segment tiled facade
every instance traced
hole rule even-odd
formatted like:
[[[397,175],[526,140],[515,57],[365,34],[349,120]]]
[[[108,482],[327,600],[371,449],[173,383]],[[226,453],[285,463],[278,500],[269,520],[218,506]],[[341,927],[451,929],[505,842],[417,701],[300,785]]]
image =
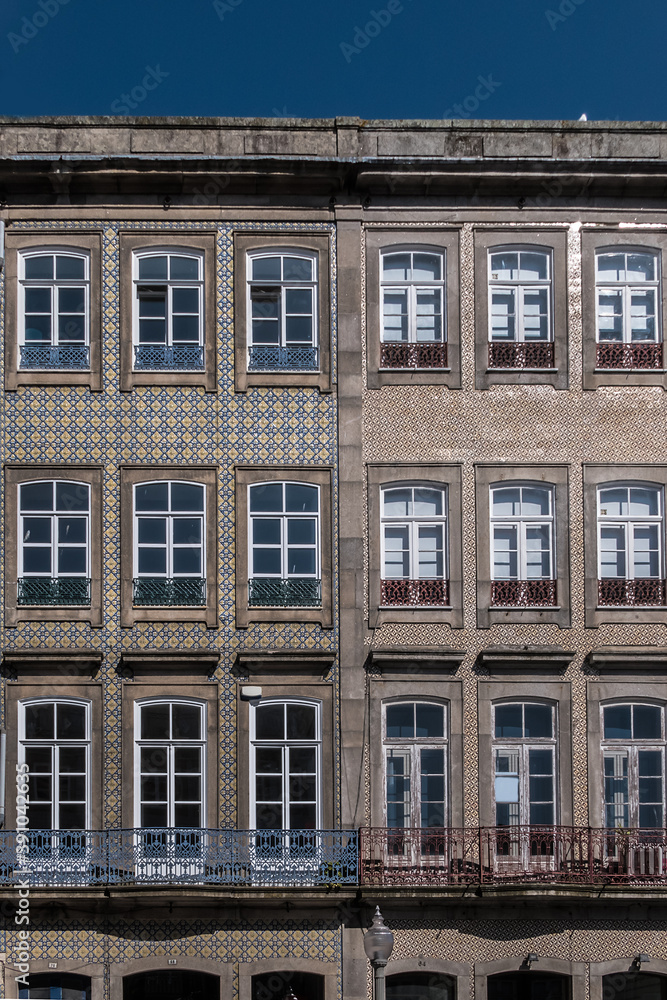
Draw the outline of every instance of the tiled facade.
[[[284,1000],[291,972],[320,977],[318,1000],[362,1000],[373,987],[362,935],[378,902],[396,939],[386,976],[414,976],[414,985],[390,1000],[442,1000],[445,976],[451,1000],[505,1000],[488,985],[497,973],[564,975],[564,1000],[635,1000],[636,955],[650,956],[642,971],[667,977],[667,871],[660,861],[644,878],[594,867],[590,847],[584,876],[567,860],[500,876],[497,859],[483,857],[481,828],[494,828],[490,709],[495,702],[547,701],[556,705],[558,829],[602,827],[599,705],[607,701],[667,703],[664,608],[603,610],[590,605],[590,557],[596,534],[587,511],[594,467],[608,467],[610,481],[663,477],[667,459],[664,371],[601,373],[590,368],[591,257],[595,246],[655,246],[659,256],[667,229],[662,193],[667,156],[665,125],[473,123],[256,122],[250,121],[0,121],[6,254],[26,236],[74,245],[81,234],[99,239],[101,250],[101,384],[88,385],[6,383],[0,415],[4,470],[101,468],[102,623],[31,613],[0,625],[4,665],[2,724],[7,734],[6,828],[16,817],[13,793],[18,701],[39,695],[94,698],[101,714],[99,766],[93,766],[102,832],[133,829],[131,704],[135,698],[193,695],[214,706],[214,791],[206,825],[221,832],[248,829],[249,737],[245,684],[262,686],[264,697],[309,697],[324,705],[323,829],[360,833],[359,870],[330,863],[295,886],[276,878],[134,879],[128,874],[30,886],[30,973],[91,975],[92,1000],[124,1000],[124,976],[174,969],[218,976],[220,1000]],[[122,239],[145,235],[152,246],[178,245],[178,236],[215,238],[215,384],[123,384],[121,351]],[[239,385],[235,322],[236,239],[247,235],[283,248],[313,236],[328,246],[331,384]],[[248,529],[237,509],[237,477],[274,467],[331,475],[331,617],[280,613],[240,622],[237,561],[245,559]],[[131,615],[121,606],[129,544],[121,515],[121,488],[135,469],[213,470],[215,479],[215,607],[206,615]],[[447,828],[468,830],[464,857],[440,848],[436,872],[420,859],[396,878],[395,861],[372,868],[387,851],[382,730],[385,704],[417,700],[446,705],[448,714]],[[460,540],[460,606],[450,614],[431,608],[378,608],[379,484],[420,481],[448,484],[461,509],[450,509],[450,556]],[[488,521],[479,519],[488,482],[533,480],[549,469],[557,481],[556,544],[569,550],[558,609],[491,609],[483,580],[488,564]],[[449,329],[450,373],[378,371],[378,273],[381,247],[442,247],[457,276],[445,289],[457,329]],[[480,335],[487,246],[555,247],[553,285],[556,373],[487,371],[485,328]],[[17,891],[11,862],[0,868],[4,997],[16,997]],[[0,307],[5,365],[16,318],[5,309],[5,268]],[[16,499],[3,495],[4,535],[14,530]],[[273,985],[252,988],[252,975],[268,975]],[[68,177],[55,176],[58,156]]]

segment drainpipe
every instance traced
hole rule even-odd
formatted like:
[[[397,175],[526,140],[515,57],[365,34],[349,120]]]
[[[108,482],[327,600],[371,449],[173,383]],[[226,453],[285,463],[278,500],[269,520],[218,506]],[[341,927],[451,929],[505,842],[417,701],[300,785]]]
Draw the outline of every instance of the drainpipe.
[[[0,735],[0,827],[4,827],[5,817],[5,799],[6,745],[6,732],[1,730]]]

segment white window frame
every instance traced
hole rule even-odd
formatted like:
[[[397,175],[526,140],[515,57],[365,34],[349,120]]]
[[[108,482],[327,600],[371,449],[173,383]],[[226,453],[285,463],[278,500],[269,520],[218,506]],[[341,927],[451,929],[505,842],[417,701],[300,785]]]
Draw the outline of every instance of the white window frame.
[[[166,292],[165,307],[165,340],[164,345],[158,342],[152,346],[169,349],[178,345],[204,347],[204,253],[188,248],[180,248],[171,246],[167,248],[156,246],[133,251],[132,256],[132,282],[133,286],[132,301],[132,369],[138,370],[135,366],[135,348],[142,346],[151,346],[151,342],[142,345],[139,339],[139,310],[140,302],[139,287],[143,285],[156,286],[163,286]],[[199,293],[198,338],[195,346],[195,341],[178,342],[174,345],[173,336],[173,290],[181,288],[197,288]],[[168,259],[167,272],[170,273],[170,258],[175,257],[185,257],[198,261],[198,279],[139,279],[139,267],[141,260],[152,257],[164,257]],[[149,366],[140,366],[142,371],[150,370]]]
[[[286,824],[290,804],[289,789],[289,772],[286,768],[286,750],[295,747],[314,747],[316,763],[316,824],[313,832],[322,829],[322,800],[323,796],[322,779],[322,702],[313,699],[293,697],[281,697],[263,698],[259,704],[250,704],[249,731],[250,752],[249,757],[249,813],[251,829],[257,829],[256,800],[256,748],[261,747],[281,747],[283,756],[282,787],[283,830],[288,834],[292,828]],[[279,740],[275,739],[259,740],[256,736],[256,709],[277,704],[285,706],[292,704],[309,706],[315,710],[315,735],[314,739]],[[276,837],[280,836],[281,831],[274,830]],[[271,830],[266,828],[267,834],[271,834]]]
[[[50,747],[52,751],[50,776],[52,783],[52,823],[49,829],[61,831],[59,816],[60,799],[58,788],[60,750],[68,746],[84,747],[86,760],[85,801],[85,822],[83,830],[91,830],[91,794],[92,786],[91,763],[92,730],[91,715],[92,706],[88,700],[66,697],[35,697],[21,700],[18,704],[18,749],[17,758],[18,764],[25,764],[26,749],[30,747]],[[76,740],[58,739],[56,727],[53,739],[38,738],[29,740],[26,735],[25,714],[26,707],[46,704],[55,706],[62,705],[71,705],[83,708],[85,713],[85,738]],[[57,720],[57,706],[54,711],[54,720]]]
[[[663,342],[660,317],[661,311],[660,268],[660,251],[647,248],[628,248],[624,247],[612,248],[606,247],[597,249],[595,253],[595,273],[596,287],[595,291],[596,313],[596,339],[599,344],[655,344]],[[627,271],[627,255],[635,255],[653,258],[655,278],[649,281],[641,282],[623,279],[612,283],[602,280],[599,274],[599,263],[602,257],[611,255],[616,256],[624,255]],[[637,340],[632,338],[631,319],[632,295],[636,292],[642,292],[652,288],[654,295],[654,304],[655,336],[650,340]],[[600,339],[600,296],[606,293],[615,295],[621,292],[622,314],[622,339],[618,341],[609,339]]]
[[[499,829],[511,831],[514,826],[531,827],[530,819],[529,756],[531,750],[552,749],[553,824],[531,824],[537,827],[545,826],[551,828],[558,825],[560,808],[559,799],[558,762],[559,758],[558,735],[558,705],[548,700],[537,700],[511,698],[495,700],[492,704],[492,738],[491,742],[492,758],[494,817],[494,825]],[[525,705],[540,705],[551,709],[552,737],[512,737],[496,736],[496,709],[512,705],[522,705],[522,719],[525,719]],[[518,752],[519,761],[518,780],[518,806],[519,818],[517,824],[510,824],[505,827],[497,827],[496,777],[500,772],[496,771],[497,752]]]
[[[487,254],[488,266],[488,312],[489,322],[488,335],[489,343],[494,344],[516,343],[543,344],[554,343],[553,301],[553,252],[548,249],[526,245],[503,245],[488,248]],[[529,281],[521,279],[494,279],[492,268],[492,259],[494,255],[503,253],[517,253],[519,269],[521,265],[520,254],[527,253],[542,256],[546,260],[548,276],[546,279]],[[547,338],[525,337],[525,301],[526,295],[542,289],[547,289]],[[514,297],[515,309],[515,336],[511,338],[493,337],[493,298],[494,292],[511,291]]]
[[[249,350],[254,347],[274,347],[285,348],[289,346],[319,349],[318,297],[319,287],[318,254],[301,248],[280,247],[280,248],[267,247],[261,250],[249,251],[246,259],[247,275],[246,289],[247,303],[247,341]],[[279,343],[275,345],[255,344],[253,336],[253,317],[252,312],[253,288],[274,288],[279,304]],[[312,297],[312,329],[310,342],[301,341],[288,345],[286,341],[286,321],[287,315],[285,290],[290,289],[310,289]],[[311,262],[313,278],[309,281],[285,279],[271,281],[252,278],[254,260],[279,257],[281,261],[281,275],[284,270],[284,258],[297,258]],[[316,370],[320,367],[318,349],[318,364]]]
[[[175,778],[174,763],[174,750],[183,747],[196,747],[200,749],[200,810],[201,820],[199,828],[206,829],[207,806],[206,797],[207,733],[207,702],[196,699],[181,697],[150,697],[137,700],[134,704],[134,772],[135,776],[134,799],[134,817],[136,829],[144,829],[141,822],[141,808],[142,804],[141,789],[141,749],[146,748],[153,748],[167,751],[168,762],[167,767],[168,784],[167,805],[168,819],[173,820],[176,802],[174,791]],[[172,735],[168,738],[141,739],[141,714],[144,706],[161,705],[187,705],[199,709],[201,722],[200,739],[175,739]],[[165,830],[194,829],[191,827],[176,827],[171,821]]]
[[[71,578],[91,579],[91,498],[92,486],[88,483],[54,478],[48,479],[27,480],[18,484],[17,510],[18,514],[18,544],[17,575],[19,579],[36,577],[40,578],[48,574],[40,572],[26,574],[24,570],[24,546],[31,546],[24,539],[23,518],[51,518],[51,568],[49,574],[50,579]],[[59,573],[58,568],[58,520],[67,517],[75,517],[85,519],[86,525],[86,543],[76,543],[67,547],[85,548],[86,558],[85,573]],[[52,486],[53,504],[51,511],[23,511],[21,497],[22,487],[36,485],[49,482]],[[55,511],[55,490],[58,483],[62,483],[71,488],[84,488],[88,494],[88,511]],[[42,548],[44,543],[39,543]]]
[[[433,484],[409,483],[395,483],[382,486],[380,490],[381,520],[381,579],[397,579],[417,580],[424,579],[449,579],[448,524],[448,491],[446,486],[437,486]],[[385,495],[393,490],[408,490],[412,491],[412,501],[414,505],[414,491],[421,489],[440,493],[443,511],[442,515],[430,517],[418,515],[396,516],[385,514]],[[419,577],[419,529],[432,526],[440,526],[442,530],[442,575],[435,577]],[[408,528],[409,575],[401,577],[387,577],[386,572],[386,531],[388,527]]]
[[[402,698],[384,703],[382,714],[383,768],[383,815],[385,826],[388,830],[397,831],[402,829],[418,831],[424,835],[441,828],[421,826],[421,751],[425,749],[442,749],[444,762],[444,816],[443,829],[449,826],[450,809],[449,768],[450,764],[449,735],[450,714],[448,704],[423,698]],[[443,737],[388,737],[387,732],[387,711],[390,707],[409,704],[413,706],[414,713],[417,705],[436,706],[443,709]],[[411,820],[409,828],[388,827],[388,775],[387,771],[388,753],[392,750],[409,754],[410,766],[410,800]]]
[[[495,527],[505,526],[516,529],[517,545],[517,576],[509,579],[518,581],[547,580],[556,580],[556,531],[554,505],[555,498],[553,486],[547,486],[539,482],[521,481],[504,481],[491,484],[489,488],[490,534],[490,572],[492,581],[507,579],[495,576]],[[540,490],[549,496],[549,516],[523,514],[493,515],[494,492],[505,489],[520,489],[520,502],[523,507],[523,489]],[[526,532],[529,527],[544,527],[548,527],[550,544],[549,552],[550,560],[550,574],[546,576],[527,577],[527,549]]]
[[[664,491],[662,486],[653,482],[631,481],[618,481],[599,484],[596,489],[597,521],[597,541],[598,579],[624,579],[628,580],[641,579],[664,579]],[[602,513],[601,498],[603,491],[610,489],[627,489],[629,498],[629,491],[634,488],[652,490],[657,494],[659,511],[658,515],[641,518],[635,515],[620,515],[608,516]],[[635,577],[635,529],[658,524],[659,566],[657,577]],[[622,577],[602,577],[602,556],[601,533],[603,527],[622,527],[624,531],[626,576]]]
[[[247,503],[248,515],[249,579],[321,579],[321,534],[322,504],[321,487],[315,483],[289,480],[269,480],[249,484]],[[288,574],[288,548],[300,548],[313,549],[312,545],[288,545],[288,522],[293,519],[308,519],[316,521],[315,555],[315,572],[311,574]],[[253,525],[255,519],[279,519],[281,523],[280,557],[281,567],[280,573],[267,573],[259,575],[254,574],[254,548],[273,548],[278,546],[264,544],[255,546],[253,539]],[[299,512],[285,512],[285,489],[287,485],[305,486],[317,490],[317,511]],[[283,511],[264,511],[252,512],[251,507],[252,490],[258,486],[281,485],[283,494]]]
[[[380,291],[379,295],[380,305],[381,343],[412,344],[438,344],[447,342],[446,281],[446,249],[438,251],[428,248],[391,246],[382,248],[380,255]],[[414,254],[439,258],[442,278],[432,281],[411,279],[403,281],[384,279],[384,265],[387,257],[399,255],[411,254],[411,272],[414,266]],[[417,299],[420,292],[438,291],[440,292],[440,304],[441,338],[433,340],[419,340],[417,333]],[[385,297],[386,293],[407,291],[407,303],[408,335],[407,340],[388,340],[384,314]]]
[[[133,578],[166,579],[193,578],[206,580],[206,484],[187,480],[169,479],[151,479],[135,483],[132,487],[133,521]],[[173,521],[177,518],[185,518],[200,519],[202,524],[200,548],[201,556],[201,571],[199,575],[188,573],[173,573],[174,549],[179,547],[192,548],[196,546],[173,546]],[[139,518],[163,519],[167,522],[166,529],[166,543],[142,544],[142,548],[166,549],[165,572],[139,573],[139,539],[138,522]],[[200,487],[203,495],[203,511],[171,511],[171,485],[181,484]],[[165,511],[136,511],[136,490],[144,486],[164,485],[168,485],[169,509]]]
[[[71,346],[86,347],[90,353],[90,283],[91,259],[89,252],[68,247],[49,247],[33,248],[18,253],[18,282],[19,286],[18,305],[18,351],[17,366],[19,370],[30,370],[21,366],[20,348],[26,346],[25,334],[26,330],[26,310],[25,295],[26,289],[31,287],[51,289],[51,338],[49,344],[41,343],[41,346],[50,346],[54,348]],[[57,313],[55,298],[59,288],[84,288],[84,341],[68,342],[60,342],[57,327]],[[54,258],[54,279],[29,279],[25,277],[25,267],[27,259],[49,255]],[[84,277],[79,279],[59,279],[55,277],[55,257],[68,257],[84,261]],[[74,369],[88,371],[90,367],[90,354],[88,354],[88,364],[83,368]],[[67,367],[58,365],[58,370]]]
[[[615,755],[626,755],[628,762],[628,796],[629,822],[626,829],[639,829],[639,766],[638,762],[639,752],[643,750],[660,752],[662,759],[662,793],[661,797],[662,811],[662,823],[657,827],[644,829],[662,829],[665,825],[665,753],[666,741],[665,718],[665,705],[638,699],[616,699],[600,704],[601,762],[601,793],[603,822],[606,829],[615,829],[606,826],[606,814],[607,810],[605,760]],[[605,709],[617,707],[630,707],[631,711],[636,706],[658,708],[660,712],[661,726],[661,736],[654,738],[635,738],[634,733],[631,739],[605,737],[604,720]],[[631,717],[634,725],[634,713]]]

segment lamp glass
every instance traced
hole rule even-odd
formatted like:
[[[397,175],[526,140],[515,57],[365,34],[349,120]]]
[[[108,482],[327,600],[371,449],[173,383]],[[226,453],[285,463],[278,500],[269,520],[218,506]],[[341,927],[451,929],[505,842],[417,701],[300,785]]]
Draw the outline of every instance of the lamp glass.
[[[378,906],[372,921],[372,926],[366,933],[364,937],[364,948],[366,955],[371,962],[387,962],[392,952],[394,944],[394,936],[392,932],[385,924],[379,908]]]

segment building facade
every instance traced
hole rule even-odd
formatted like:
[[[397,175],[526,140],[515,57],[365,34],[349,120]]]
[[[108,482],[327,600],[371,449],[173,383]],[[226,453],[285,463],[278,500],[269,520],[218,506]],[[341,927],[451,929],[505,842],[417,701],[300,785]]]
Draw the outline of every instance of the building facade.
[[[386,972],[388,1000],[640,1000],[663,1000],[667,980],[665,762],[667,690],[665,686],[665,277],[667,132],[662,124],[113,119],[2,121],[3,409],[4,618],[2,625],[5,802],[0,858],[5,996],[109,1000],[284,1000],[363,1000],[373,987],[362,936],[378,903],[396,939]]]

